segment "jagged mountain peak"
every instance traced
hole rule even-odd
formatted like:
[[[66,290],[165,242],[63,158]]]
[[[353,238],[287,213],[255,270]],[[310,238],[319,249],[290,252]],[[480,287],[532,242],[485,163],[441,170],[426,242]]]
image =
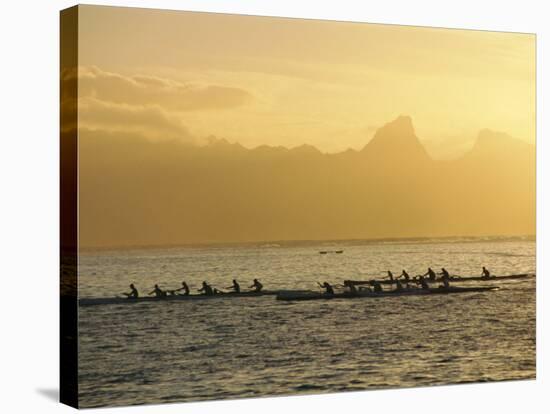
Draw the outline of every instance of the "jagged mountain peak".
[[[210,136],[206,138],[206,147],[209,148],[219,150],[238,150],[245,149],[241,144],[237,142],[233,143],[229,142],[226,138],[218,138],[214,136]]]
[[[466,156],[469,157],[485,157],[489,156],[496,157],[502,157],[504,156],[513,158],[519,156],[524,153],[534,153],[535,150],[533,146],[527,142],[513,137],[503,132],[486,129],[482,129],[479,133],[475,142],[471,150]]]
[[[321,154],[321,152],[315,147],[311,145],[307,144],[302,144],[302,145],[294,147],[289,151],[291,151],[296,154],[313,155]]]
[[[430,159],[428,154],[415,133],[411,116],[401,115],[397,118],[378,129],[372,139],[364,148],[362,152],[374,157],[387,157],[389,160],[398,158],[401,159],[410,159],[413,161],[421,162]]]

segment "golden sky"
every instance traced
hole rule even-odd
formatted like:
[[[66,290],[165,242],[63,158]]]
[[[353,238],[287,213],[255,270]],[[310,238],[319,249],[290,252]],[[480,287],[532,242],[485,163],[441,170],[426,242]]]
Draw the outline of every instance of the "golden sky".
[[[323,21],[90,6],[81,6],[79,19],[80,111],[81,126],[102,130],[138,133],[152,139],[173,138],[201,142],[212,135],[252,148],[261,145],[293,147],[308,143],[327,153],[362,148],[372,137],[376,129],[401,114],[411,115],[418,137],[435,158],[450,158],[467,151],[482,128],[502,131],[531,143],[535,141],[535,35]]]

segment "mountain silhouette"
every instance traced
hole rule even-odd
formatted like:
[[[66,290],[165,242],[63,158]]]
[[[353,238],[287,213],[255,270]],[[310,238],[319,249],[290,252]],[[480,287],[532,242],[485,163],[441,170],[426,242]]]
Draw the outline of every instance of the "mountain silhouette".
[[[414,130],[411,117],[407,116],[401,116],[379,128],[370,142],[360,151],[372,162],[380,161],[381,163],[396,162],[405,162],[409,164],[421,163],[431,161],[427,152],[416,135]]]
[[[520,157],[534,158],[535,154],[533,146],[523,141],[514,138],[505,133],[494,131],[487,129],[482,129],[479,133],[474,145],[470,152],[466,154],[467,158],[483,160],[484,159],[493,162],[512,162]],[[533,168],[535,167],[533,162]]]
[[[299,146],[295,147],[290,150],[291,152],[297,155],[314,156],[321,155],[321,152],[315,147],[311,145],[304,144]]]
[[[501,235],[535,234],[535,151],[533,146],[498,132],[481,131],[472,149],[460,159],[449,161],[432,160],[415,134],[411,117],[401,116],[377,130],[371,141],[360,151],[351,150],[336,154],[324,154],[308,144],[293,148],[261,146],[253,150],[212,137],[205,146],[195,146],[171,140],[153,142],[135,135],[81,129],[79,135],[80,245],[89,247],[281,240],[357,239],[367,238]]]

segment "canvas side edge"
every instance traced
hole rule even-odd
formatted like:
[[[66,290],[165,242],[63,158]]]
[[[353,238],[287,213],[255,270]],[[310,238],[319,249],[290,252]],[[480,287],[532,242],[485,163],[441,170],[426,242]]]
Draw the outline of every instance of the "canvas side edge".
[[[60,385],[60,402],[78,409],[78,302],[77,279],[78,239],[77,203],[78,197],[78,114],[77,108],[78,96],[78,6],[60,11],[60,172]]]

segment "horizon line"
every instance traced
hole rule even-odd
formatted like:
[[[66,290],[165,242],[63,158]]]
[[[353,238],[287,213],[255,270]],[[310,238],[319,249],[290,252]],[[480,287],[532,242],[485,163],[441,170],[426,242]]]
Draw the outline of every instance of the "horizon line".
[[[176,248],[225,247],[251,245],[298,244],[309,244],[323,242],[366,242],[370,243],[391,242],[396,242],[440,240],[467,239],[462,242],[468,242],[467,238],[476,241],[481,241],[484,239],[492,239],[486,241],[493,241],[497,239],[505,240],[524,239],[536,241],[536,234],[523,234],[519,235],[476,235],[428,236],[401,237],[361,238],[335,239],[305,239],[283,240],[232,241],[208,242],[197,242],[166,244],[121,245],[99,246],[78,246],[78,251],[102,251],[125,250],[149,250],[172,249]]]

